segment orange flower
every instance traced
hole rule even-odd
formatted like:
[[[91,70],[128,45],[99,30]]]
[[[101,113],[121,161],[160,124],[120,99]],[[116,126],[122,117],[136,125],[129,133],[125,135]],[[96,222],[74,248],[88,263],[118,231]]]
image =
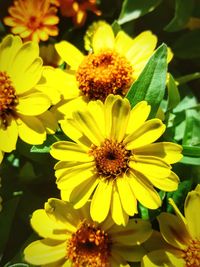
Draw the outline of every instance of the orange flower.
[[[54,36],[58,35],[58,29],[56,25],[59,21],[59,19],[56,15],[57,9],[55,6],[50,6],[50,0],[15,0],[13,6],[9,7],[8,11],[10,15],[4,18],[5,25],[12,27],[11,32],[14,34],[18,34],[22,38],[26,40],[31,40],[39,42],[40,40],[44,41],[48,40],[49,36]]]
[[[96,0],[81,0],[83,1],[77,0],[78,1],[72,0],[51,0],[51,3],[55,4],[56,6],[60,6],[60,8],[62,16],[68,17],[72,17],[73,21],[73,23],[77,26],[82,26],[85,22],[87,15],[87,11],[91,11],[97,15],[101,15],[101,11],[97,9],[96,4]]]

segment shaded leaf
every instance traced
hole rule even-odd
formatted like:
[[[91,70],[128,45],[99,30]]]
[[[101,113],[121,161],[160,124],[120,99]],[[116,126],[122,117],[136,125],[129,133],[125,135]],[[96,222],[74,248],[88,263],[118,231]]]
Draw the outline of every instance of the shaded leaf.
[[[149,1],[143,0],[125,0],[123,3],[120,15],[118,21],[119,24],[121,25],[125,23],[138,18],[148,13],[153,11],[162,1],[163,0],[147,0]]]
[[[165,30],[170,32],[177,31],[181,30],[185,25],[188,21],[191,15],[193,10],[194,2],[193,0],[176,0],[175,7],[175,13],[174,17],[170,22],[165,28]]]

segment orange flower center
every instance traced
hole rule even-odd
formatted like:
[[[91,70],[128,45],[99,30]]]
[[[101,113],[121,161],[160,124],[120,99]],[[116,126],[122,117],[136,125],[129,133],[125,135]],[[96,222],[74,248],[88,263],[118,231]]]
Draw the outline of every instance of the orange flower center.
[[[118,94],[124,96],[127,92],[130,86],[133,81],[132,76],[133,71],[132,67],[126,58],[120,55],[116,52],[111,50],[104,50],[100,52],[95,54],[90,54],[83,60],[78,69],[76,76],[76,78],[79,84],[79,87],[83,94],[87,96],[91,100],[95,100],[99,99],[104,101],[106,97],[110,94]]]
[[[12,114],[18,102],[17,96],[15,94],[15,90],[13,86],[10,78],[7,74],[6,72],[1,72],[0,70],[0,116],[1,122],[5,128],[6,126],[7,128],[7,116],[10,114]]]
[[[83,222],[77,231],[72,236],[67,245],[67,257],[72,261],[72,267],[110,267],[109,258],[111,250],[111,241],[107,233],[100,229],[89,223]]]
[[[41,27],[42,25],[41,19],[36,17],[37,16],[31,16],[28,21],[27,23],[27,27],[32,30],[35,30]]]
[[[128,163],[131,152],[130,151],[125,149],[124,145],[122,143],[118,143],[114,141],[106,139],[104,143],[99,147],[93,145],[89,153],[90,154],[94,156],[96,164],[96,167],[98,171],[99,175],[101,175],[107,179],[114,179],[119,175],[127,171],[128,169]]]
[[[183,252],[183,256],[182,256],[186,263],[185,267],[199,267],[200,265],[200,241],[198,240],[192,240],[191,239],[190,244]]]

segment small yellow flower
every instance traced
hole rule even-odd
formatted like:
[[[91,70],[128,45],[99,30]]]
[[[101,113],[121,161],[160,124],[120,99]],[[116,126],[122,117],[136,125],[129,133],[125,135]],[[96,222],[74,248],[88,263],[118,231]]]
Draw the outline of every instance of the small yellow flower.
[[[38,42],[41,40],[44,41],[48,40],[49,36],[58,36],[58,29],[57,25],[60,19],[56,16],[57,8],[53,6],[50,6],[50,0],[15,0],[13,6],[9,7],[8,12],[10,16],[5,17],[4,20],[5,25],[12,27],[11,29],[11,33],[20,35],[20,37],[26,40],[32,40]]]
[[[91,215],[94,221],[102,222],[107,216],[110,210],[113,220],[118,224],[126,224],[128,219],[128,215],[134,215],[137,211],[137,200],[146,207],[152,209],[158,208],[161,204],[161,200],[157,192],[153,186],[165,191],[173,191],[177,189],[179,179],[171,170],[171,163],[175,163],[181,159],[181,146],[168,142],[161,142],[153,144],[165,131],[165,126],[160,119],[153,119],[146,121],[150,112],[150,106],[144,101],[137,104],[132,110],[128,100],[119,96],[109,95],[104,104],[100,100],[96,101],[91,101],[85,109],[73,112],[73,119],[67,119],[63,128],[65,134],[77,143],[65,141],[57,142],[53,144],[50,152],[53,157],[59,160],[55,167],[56,182],[64,200],[71,201],[76,208],[83,206],[91,196]]]
[[[32,144],[41,144],[46,138],[46,133],[44,125],[37,116],[43,115],[43,122],[45,119],[44,114],[51,104],[50,99],[43,93],[35,89],[36,86],[42,75],[42,61],[39,55],[39,45],[33,42],[22,43],[21,39],[17,36],[7,35],[0,44],[0,151],[9,152],[15,148],[18,136],[25,142]],[[40,86],[42,87],[42,82]]]
[[[167,213],[161,213],[158,217],[158,219],[162,236],[166,242],[166,249],[162,249],[156,250],[147,254],[143,259],[142,267],[155,267],[166,266],[189,267],[200,267],[200,215],[199,211],[200,207],[200,185],[197,185],[196,189],[188,193],[185,201],[184,208],[185,217],[182,215],[172,199],[170,199],[170,203],[173,207],[175,211],[176,215],[171,214]],[[152,240],[153,244],[156,240]]]
[[[45,208],[37,210],[33,213],[31,220],[31,224],[33,228],[43,239],[34,242],[24,249],[25,260],[30,264],[43,266],[76,267],[111,267],[122,266],[131,267],[126,261],[135,262],[140,261],[146,251],[139,245],[148,239],[152,232],[150,221],[145,221],[141,219],[131,219],[126,227],[116,226],[113,221],[109,218],[103,223],[99,224],[93,221],[89,214],[89,204],[78,210],[73,209],[70,203],[66,203],[61,200],[51,198],[45,204]]]

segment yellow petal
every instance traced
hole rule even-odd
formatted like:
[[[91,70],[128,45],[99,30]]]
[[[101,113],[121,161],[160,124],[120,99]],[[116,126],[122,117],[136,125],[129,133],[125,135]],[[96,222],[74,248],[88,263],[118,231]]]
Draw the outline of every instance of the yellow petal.
[[[197,191],[199,190],[194,190],[190,192],[189,192],[186,198],[184,206],[186,221],[187,219],[188,228],[191,235],[194,239],[200,240],[200,213],[198,212],[200,208],[200,192]]]
[[[103,135],[104,135],[105,131],[105,119],[106,119],[104,115],[104,107],[103,103],[99,100],[95,101],[90,101],[88,104],[88,108],[91,115],[93,115],[93,117],[97,122],[98,120],[98,125]]]
[[[72,69],[77,70],[79,66],[83,60],[84,59],[84,55],[73,45],[70,43],[66,41],[62,41],[59,43],[55,44],[55,47],[57,51],[60,56]]]
[[[112,192],[112,183],[101,181],[100,181],[96,189],[92,198],[90,211],[92,219],[100,223],[101,222],[107,217],[110,207]],[[102,204],[103,202],[103,206]]]
[[[36,265],[40,265],[53,263],[61,259],[64,259],[66,255],[66,242],[59,243],[55,241],[48,239],[42,239],[44,240],[39,240],[32,243],[27,247],[26,247],[24,251],[24,255],[25,261],[31,264]]]
[[[112,237],[113,243],[119,245],[124,245],[122,244],[129,246],[138,245],[142,243],[148,239],[152,233],[152,230],[150,221],[146,221],[141,219],[130,219],[128,223],[125,227],[116,225],[112,227],[109,231]]]
[[[59,225],[65,225],[66,230],[66,234],[68,230],[68,232],[72,232],[76,231],[76,228],[79,222],[80,222],[79,213],[77,210],[75,210],[71,204],[72,203],[67,203],[59,199],[54,198],[50,198],[45,204],[45,210],[47,214],[50,218],[52,220]]]
[[[163,212],[157,217],[158,219],[161,233],[166,242],[168,243],[174,247],[180,249],[185,249],[189,243],[190,237],[187,231],[185,224],[176,216],[175,215]]]
[[[153,176],[158,178],[162,178],[167,177],[169,176],[171,172],[170,167],[166,162],[158,158],[151,156],[138,156],[134,155],[131,159],[129,163],[129,166],[134,170],[138,171],[148,177],[148,175]]]
[[[32,93],[29,93],[26,95],[19,97],[19,102],[16,109],[16,112],[20,114],[30,116],[34,116],[39,115],[46,111],[50,106],[50,101],[47,96],[46,96],[42,93],[36,91]]]
[[[47,215],[44,209],[39,209],[34,212],[31,219],[31,225],[33,228],[41,237],[48,238],[56,240],[61,240],[66,241],[66,225],[62,223],[51,220]]]
[[[163,178],[159,177],[152,176],[150,172],[147,177],[148,177],[149,181],[156,187],[164,191],[170,192],[173,191],[177,190],[178,186],[179,180],[178,176],[173,172],[171,172],[169,176]]]
[[[136,68],[137,64],[138,63],[142,60],[147,59],[150,57],[154,50],[156,46],[157,42],[157,37],[154,35],[149,31],[144,31],[146,32],[143,32],[133,39],[133,42],[131,48],[127,51],[126,56],[129,61],[133,64],[134,68]]]
[[[106,24],[108,25],[103,25],[99,27],[98,28],[94,34],[92,40],[92,46],[94,53],[95,53],[101,50],[102,49],[113,49],[114,47],[114,34],[112,29],[110,25]]]
[[[15,57],[22,45],[22,42],[20,37],[19,36],[7,35],[2,41],[0,45],[0,67],[1,71],[6,71],[12,66],[14,57]]]
[[[152,156],[160,158],[170,164],[178,162],[182,157],[181,153],[182,151],[182,147],[179,145],[174,143],[168,142],[157,142],[159,143],[150,144],[143,147],[138,148],[134,149],[134,154],[148,156]]]
[[[175,255],[170,252],[163,250],[158,250],[151,252],[144,256],[144,257],[142,260],[142,262],[141,267],[164,267],[168,266],[173,267],[185,267],[186,265],[185,261],[181,258],[179,258]]]
[[[124,31],[119,31],[117,34],[115,41],[115,45],[114,47],[116,51],[120,54],[125,55],[130,48],[131,48],[133,41],[133,39],[127,35]]]
[[[111,214],[112,218],[117,225],[126,225],[128,221],[128,217],[129,217],[127,213],[123,210],[122,205],[119,194],[118,190],[115,184],[113,186],[113,192],[111,202]]]
[[[69,197],[69,201],[73,202],[74,204],[74,208],[77,209],[81,208],[84,204],[85,205],[88,200],[92,194],[99,182],[99,180],[95,177],[91,177],[91,179],[89,179],[80,184],[81,185],[77,187],[73,190],[72,191]]]
[[[151,107],[152,106],[148,105],[146,101],[142,101],[138,103],[133,107],[133,108],[130,113],[129,121],[127,126],[126,133],[129,134],[130,134],[137,130],[147,119],[149,115]]]
[[[133,192],[134,192],[136,198],[141,204],[150,209],[156,209],[161,206],[161,200],[159,195],[153,187],[141,174],[137,173],[136,174],[130,173],[129,178],[129,180],[128,180]]]
[[[0,149],[0,163],[1,163],[3,159],[4,154]]]
[[[97,121],[95,121],[92,115],[86,110],[82,111],[77,111],[73,113],[74,124],[79,131],[82,132],[83,136],[85,136],[94,144],[98,146],[104,141],[104,139],[103,132],[102,134],[98,125]]]
[[[40,121],[41,121],[45,128],[47,133],[50,134],[54,134],[58,128],[58,124],[56,119],[54,115],[51,111],[48,110],[46,111],[38,116],[37,116]]]
[[[132,246],[130,247],[125,245],[119,246],[121,245],[115,245],[112,249],[113,254],[117,254],[121,256],[121,257],[127,261],[132,262],[137,262],[141,261],[142,257],[146,254],[146,250],[141,246]]]
[[[152,143],[158,139],[164,132],[166,128],[162,121],[158,119],[151,119],[146,122],[139,128],[133,133],[129,135],[124,139],[124,143],[126,144],[126,149],[130,150],[147,145]]]
[[[29,144],[33,144],[37,145],[38,144],[42,144],[46,138],[46,132],[44,127],[39,119],[35,117],[29,116],[20,115],[20,119],[19,117],[17,121],[18,126],[19,136],[23,141]]]
[[[84,147],[74,143],[66,141],[58,141],[51,146],[51,150],[50,152],[52,156],[58,160],[67,161],[72,161],[87,162],[92,161],[95,159],[91,156],[89,156],[88,151],[85,150]]]
[[[133,216],[136,212],[137,214],[137,201],[134,194],[131,189],[128,182],[126,177],[121,177],[123,178],[118,178],[116,179],[116,183],[120,197],[122,205],[122,206],[124,210],[128,215]]]
[[[13,118],[9,118],[9,125],[5,128],[7,129],[1,128],[0,129],[0,150],[4,151],[5,152],[10,152],[16,148],[16,144],[18,137],[18,130],[16,122]]]
[[[118,97],[112,106],[111,113],[111,117],[110,134],[108,137],[108,138],[113,140],[113,139],[120,143],[123,139],[125,134],[127,125],[128,123],[130,111],[130,105],[129,101],[125,98],[123,99]],[[106,116],[107,116],[106,112],[105,115]]]

